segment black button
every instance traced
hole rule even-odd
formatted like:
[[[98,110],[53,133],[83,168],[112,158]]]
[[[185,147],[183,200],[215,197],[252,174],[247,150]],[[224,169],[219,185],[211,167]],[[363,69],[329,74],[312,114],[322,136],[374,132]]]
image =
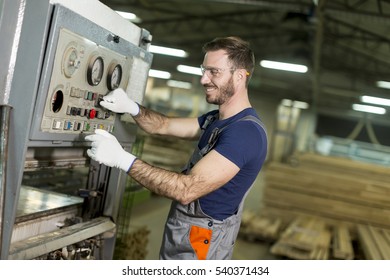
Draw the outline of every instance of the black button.
[[[211,221],[209,221],[208,226],[211,227],[213,226],[213,222]]]
[[[205,241],[204,239],[204,243],[207,244],[210,242],[206,239]]]

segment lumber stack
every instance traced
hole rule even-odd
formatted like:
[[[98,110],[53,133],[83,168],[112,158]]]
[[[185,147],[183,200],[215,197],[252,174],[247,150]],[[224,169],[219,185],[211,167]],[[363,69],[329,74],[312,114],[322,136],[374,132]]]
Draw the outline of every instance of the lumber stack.
[[[240,236],[250,241],[262,240],[269,241],[274,241],[278,238],[282,225],[282,221],[280,218],[276,218],[260,216],[253,212],[254,211],[245,210],[242,215],[242,218],[240,230]]]
[[[146,226],[136,227],[132,226],[127,233],[124,234],[121,239],[117,240],[114,257],[114,259],[121,260],[144,260],[148,252],[147,249],[147,245],[149,240],[148,238],[150,231]]]
[[[376,180],[384,182],[388,181],[389,175],[389,167],[379,165],[360,161],[352,160],[348,158],[332,156],[323,156],[318,154],[312,153],[299,153],[301,154],[296,154],[291,157],[290,162],[297,165],[308,168],[321,169],[325,168],[334,172],[339,173],[341,172],[345,174],[355,175],[361,177],[362,175],[367,176]]]
[[[390,260],[390,230],[375,227],[366,225],[358,225],[358,238],[361,245],[363,249],[366,259],[373,260]]]
[[[330,230],[326,225],[326,223],[322,220],[314,218],[303,218],[299,217],[292,222],[281,235],[277,242],[271,247],[271,253],[278,255],[282,255],[293,259],[304,260],[324,260],[329,259],[329,254],[332,234]]]
[[[354,230],[356,224],[367,224],[383,228],[390,228],[390,180],[384,179],[390,175],[390,168],[372,166],[358,169],[359,163],[342,159],[330,159],[322,156],[323,165],[306,163],[303,159],[296,165],[292,166],[288,164],[273,162],[268,165],[265,170],[265,185],[263,199],[264,213],[270,215],[278,215],[289,222],[297,216],[313,216],[322,218],[336,225],[340,223],[347,224],[350,229]],[[321,161],[320,156],[316,156],[317,161]],[[353,167],[349,167],[347,163],[351,163]]]
[[[373,164],[360,162],[344,158],[330,157],[308,153],[308,154],[295,155],[289,163],[271,162],[265,167],[265,173],[262,215],[274,216],[282,218],[282,223],[290,225],[275,244],[271,251],[276,254],[282,254],[293,259],[322,259],[326,258],[339,259],[353,259],[357,257],[352,245],[354,241],[363,252],[366,259],[390,259],[390,168]],[[302,233],[313,227],[311,223],[315,224],[319,237],[322,241],[317,242]],[[316,222],[301,222],[316,219],[326,222],[327,228]],[[324,247],[331,240],[328,250]],[[300,239],[307,238],[307,244]],[[304,229],[299,234],[297,228]]]
[[[352,238],[348,226],[344,224],[332,225],[320,218],[299,216],[288,224],[284,224],[281,219],[273,217],[266,217],[263,215],[258,215],[251,211],[244,211],[240,231],[240,237],[252,242],[258,241],[261,242],[270,242],[271,246],[271,253],[293,259],[308,260],[312,259],[317,260],[328,259],[353,260],[356,256]]]

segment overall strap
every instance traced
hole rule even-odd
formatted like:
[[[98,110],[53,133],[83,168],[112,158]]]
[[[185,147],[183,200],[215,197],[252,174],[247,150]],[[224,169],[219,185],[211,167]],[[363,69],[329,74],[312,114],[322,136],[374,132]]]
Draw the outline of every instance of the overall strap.
[[[256,117],[251,115],[247,115],[231,123],[229,123],[224,126],[220,128],[214,128],[209,138],[208,143],[207,145],[200,150],[200,153],[203,157],[205,155],[214,147],[221,132],[230,125],[237,122],[242,121],[251,121],[256,123],[263,128],[264,131],[266,131],[264,126],[260,119],[256,118]],[[216,119],[213,119],[212,121],[208,123],[206,127],[213,121]],[[204,124],[201,128],[203,129]],[[206,120],[205,125],[207,121],[208,120]]]
[[[201,128],[202,131],[205,131],[209,125],[215,121],[219,116],[219,112],[214,113],[216,114],[208,115],[204,123]]]

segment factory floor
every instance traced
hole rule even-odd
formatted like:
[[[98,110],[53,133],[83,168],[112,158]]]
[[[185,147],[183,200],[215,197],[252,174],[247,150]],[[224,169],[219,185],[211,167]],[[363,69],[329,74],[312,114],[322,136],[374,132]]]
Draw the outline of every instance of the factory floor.
[[[150,232],[149,235],[147,247],[147,254],[145,259],[150,260],[158,260],[159,252],[165,221],[167,216],[171,201],[165,198],[152,195],[150,199],[134,206],[131,215],[130,225],[137,226],[146,226]],[[266,260],[279,259],[278,256],[273,255],[269,252],[270,244],[266,242],[255,241],[251,242],[239,237],[236,243],[233,255],[233,259],[238,260]],[[263,178],[260,174],[246,199],[244,206],[244,210],[258,211],[261,203],[263,184]]]

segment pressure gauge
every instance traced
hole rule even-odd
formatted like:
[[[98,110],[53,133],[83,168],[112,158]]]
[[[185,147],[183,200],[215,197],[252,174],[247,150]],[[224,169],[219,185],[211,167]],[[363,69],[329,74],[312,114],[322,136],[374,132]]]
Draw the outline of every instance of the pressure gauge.
[[[80,61],[78,58],[78,53],[76,48],[72,46],[71,45],[64,53],[62,63],[62,68],[64,75],[68,78],[70,78],[78,68],[80,63]]]
[[[108,70],[107,81],[107,86],[109,90],[113,90],[119,87],[122,77],[122,68],[120,64],[116,64],[115,62],[111,64]]]
[[[93,86],[97,86],[100,82],[103,76],[104,68],[104,62],[102,57],[97,55],[93,55],[90,59],[88,63],[87,74],[87,80],[89,84]]]

